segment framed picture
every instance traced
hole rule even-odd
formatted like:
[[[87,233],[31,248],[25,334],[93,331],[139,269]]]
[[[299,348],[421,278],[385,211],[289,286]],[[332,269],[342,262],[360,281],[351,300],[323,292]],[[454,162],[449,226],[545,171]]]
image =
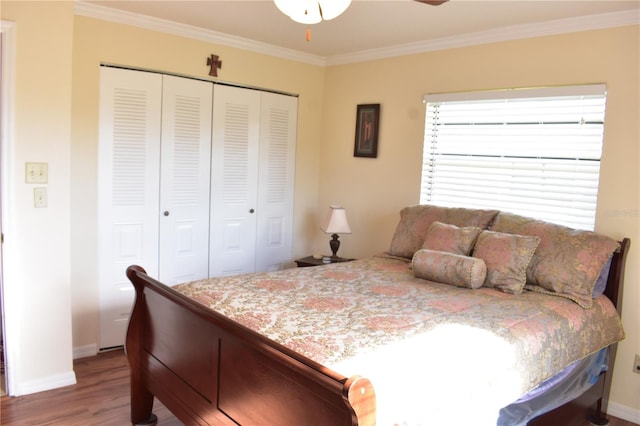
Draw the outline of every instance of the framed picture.
[[[357,106],[356,128],[354,152],[354,157],[365,157],[376,158],[378,149],[378,136],[379,122],[380,104],[361,104]]]

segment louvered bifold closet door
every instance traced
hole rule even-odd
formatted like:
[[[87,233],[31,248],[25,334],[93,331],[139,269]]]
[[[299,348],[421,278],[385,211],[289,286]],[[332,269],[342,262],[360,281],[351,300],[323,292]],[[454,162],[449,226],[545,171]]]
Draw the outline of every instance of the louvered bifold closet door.
[[[255,271],[255,254],[256,242],[255,238],[256,218],[259,212],[257,208],[258,154],[258,144],[260,120],[260,91],[220,85],[214,85],[211,180],[210,276],[231,275]]]
[[[209,247],[209,202],[210,180],[212,93],[213,83],[165,75],[163,80],[160,195],[160,250],[159,277],[162,282],[169,285],[208,277]]]
[[[162,75],[104,67],[100,67],[100,77],[98,203],[98,224],[100,332],[99,341],[100,349],[123,345],[134,295],[133,289],[125,274],[126,268],[133,263],[143,266],[151,276],[158,276],[158,230],[160,130]]]
[[[293,201],[297,115],[297,97],[271,93],[262,93],[261,102],[261,110],[259,176],[258,206],[256,256],[256,270],[263,271],[282,269],[292,258]]]

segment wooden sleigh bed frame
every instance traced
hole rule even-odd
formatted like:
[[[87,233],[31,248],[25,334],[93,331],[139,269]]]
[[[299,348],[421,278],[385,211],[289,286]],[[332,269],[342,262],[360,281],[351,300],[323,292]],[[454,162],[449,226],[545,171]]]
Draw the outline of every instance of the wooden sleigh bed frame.
[[[126,350],[131,372],[131,420],[133,424],[147,425],[156,423],[157,419],[152,412],[154,397],[158,398],[175,416],[187,425],[229,425],[233,424],[296,425],[375,425],[376,406],[374,389],[368,379],[361,377],[345,377],[199,304],[148,276],[142,268],[134,265],[127,269],[127,275],[135,287],[136,298],[126,339]],[[607,425],[606,411],[617,344],[610,345],[608,371],[601,374],[598,382],[580,397],[531,421],[530,425],[584,424],[585,417],[595,424]],[[625,238],[613,258],[605,294],[614,304],[620,315],[622,307],[623,279],[629,240]]]

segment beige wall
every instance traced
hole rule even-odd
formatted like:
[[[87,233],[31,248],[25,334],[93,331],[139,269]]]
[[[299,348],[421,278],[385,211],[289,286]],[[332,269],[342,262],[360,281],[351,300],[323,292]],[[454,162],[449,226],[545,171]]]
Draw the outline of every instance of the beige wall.
[[[421,54],[366,63],[321,68],[198,41],[74,15],[71,2],[2,2],[2,18],[18,22],[16,101],[15,196],[16,228],[21,241],[14,250],[19,280],[15,312],[19,312],[20,356],[25,360],[18,377],[25,381],[69,371],[71,348],[91,346],[97,343],[97,269],[96,216],[99,63],[104,62],[204,77],[208,74],[204,59],[212,53],[220,55],[224,64],[219,76],[223,80],[300,94],[295,201],[294,257],[327,250],[328,237],[318,230],[318,218],[328,204],[341,203],[348,209],[353,234],[342,236],[342,256],[362,257],[387,249],[402,206],[418,202],[424,107],[421,100],[424,93],[563,84],[606,83],[609,90],[597,225],[597,230],[617,238],[629,236],[632,240],[625,285],[624,321],[627,335],[618,352],[612,403],[640,412],[640,376],[631,373],[633,353],[640,353],[639,312],[640,301],[638,251],[640,240],[639,160],[639,32],[637,26],[502,43]],[[377,159],[353,158],[353,146],[356,104],[382,103],[379,154]],[[32,209],[32,187],[23,184],[24,161],[48,161],[50,166],[49,209]],[[73,342],[71,338],[70,310],[73,322]]]
[[[10,164],[2,163],[11,169],[8,185],[11,198],[7,205],[2,206],[10,216],[10,223],[3,223],[5,238],[3,253],[4,302],[8,361],[11,368],[10,389],[15,394],[30,393],[75,382],[72,363],[70,272],[69,146],[71,119],[71,73],[73,25],[72,4],[67,2],[19,2],[3,1],[1,19],[15,22],[15,53],[14,136]],[[25,162],[48,162],[48,183],[39,185],[25,183]],[[34,208],[33,187],[46,187],[48,194],[48,208]]]
[[[632,242],[627,264],[623,318],[627,338],[619,347],[611,397],[613,402],[640,411],[640,375],[631,373],[634,354],[640,352],[640,312],[640,266],[638,261],[640,250],[640,147],[639,26],[491,44],[327,68],[322,155],[320,170],[320,206],[338,202],[346,207],[353,233],[342,237],[341,255],[352,257],[367,256],[388,248],[402,207],[419,201],[424,119],[423,93],[473,91],[517,87],[606,83],[608,89],[604,145],[596,224],[596,230],[615,238],[630,237]],[[379,154],[377,159],[353,158],[356,104],[381,103]]]

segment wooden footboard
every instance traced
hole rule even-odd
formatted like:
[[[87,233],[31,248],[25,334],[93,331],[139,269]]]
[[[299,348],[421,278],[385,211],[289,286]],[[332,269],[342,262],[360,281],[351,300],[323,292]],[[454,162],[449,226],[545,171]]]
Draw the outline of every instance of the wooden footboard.
[[[359,377],[346,378],[194,302],[170,288],[147,276],[145,271],[137,266],[130,266],[126,274],[135,287],[136,299],[130,321],[125,348],[131,370],[131,421],[135,424],[153,424],[156,420],[152,413],[153,397],[157,398],[183,422],[188,425],[228,424],[327,425],[375,425],[375,396],[371,384],[367,379]]]

